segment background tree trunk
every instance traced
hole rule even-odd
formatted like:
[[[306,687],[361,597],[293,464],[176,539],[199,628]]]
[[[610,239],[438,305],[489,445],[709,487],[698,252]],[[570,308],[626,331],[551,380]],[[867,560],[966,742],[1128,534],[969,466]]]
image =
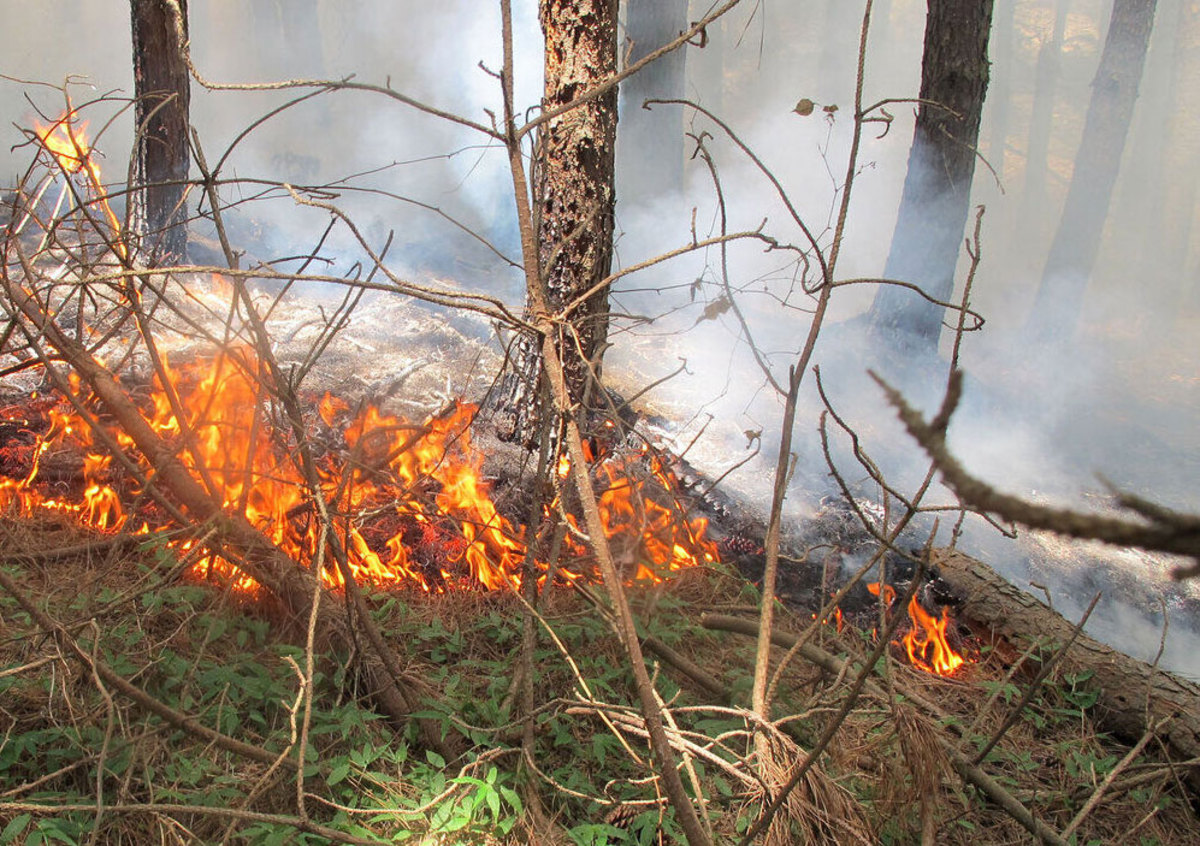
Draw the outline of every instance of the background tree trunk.
[[[675,50],[620,85],[620,130],[617,150],[623,202],[644,202],[680,192],[683,180],[683,112],[681,107],[657,105],[648,110],[642,108],[643,101],[652,98],[681,98],[685,96],[685,50]],[[628,45],[627,64],[633,64],[676,37],[687,28],[687,0],[626,0],[626,38]]]
[[[996,11],[990,40],[994,47],[995,58],[992,69],[999,65],[1001,73],[991,74],[990,91],[988,98],[990,131],[986,154],[991,165],[1002,178],[1005,172],[1005,162],[1010,121],[1011,81],[1014,75],[1014,52],[1013,47],[1015,23],[1015,0],[995,0]]]
[[[187,211],[185,202],[190,160],[188,136],[190,95],[188,72],[176,39],[172,16],[163,0],[131,0],[131,20],[135,93],[135,116],[137,132],[135,141],[133,183],[130,187],[128,220],[130,241],[135,256],[149,265],[170,264],[184,259],[187,245]],[[187,32],[187,0],[179,0]]]
[[[538,233],[540,276],[549,310],[555,311],[592,288],[610,272],[613,239],[615,148],[617,120],[617,90],[613,89],[539,127],[532,192]],[[545,82],[543,108],[547,111],[566,104],[590,86],[617,72],[617,0],[540,0],[540,19],[545,41]],[[573,402],[583,412],[599,390],[600,360],[607,342],[608,294],[605,289],[592,294],[560,329],[556,344],[563,360],[567,386]],[[497,428],[502,437],[531,444],[542,409],[537,387],[542,366],[538,339],[524,335],[518,338],[498,402]]]
[[[1153,22],[1156,0],[1114,0],[1109,28],[1092,91],[1087,117],[1062,216],[1050,249],[1028,325],[1032,335],[1040,339],[1065,338],[1075,335],[1090,275],[1094,267],[1137,96]]]
[[[953,292],[955,271],[967,217],[982,110],[989,76],[987,48],[993,5],[992,0],[929,0],[924,46],[919,107],[899,213],[884,274],[888,278],[914,282],[935,299],[947,300]],[[914,352],[936,354],[944,310],[897,286],[881,286],[872,305],[869,320],[875,333]]]
[[[1154,234],[1161,232],[1165,242],[1165,267],[1178,269],[1180,275],[1173,281],[1180,306],[1193,305],[1197,294],[1195,275],[1184,272],[1190,262],[1200,178],[1197,173],[1197,165],[1200,161],[1200,0],[1182,0],[1178,14],[1172,63],[1169,103],[1170,114],[1162,159],[1165,196],[1157,209],[1160,226]]]
[[[1072,0],[1059,0],[1052,31],[1039,50],[1035,70],[1034,98],[1026,149],[1026,162],[1021,211],[1016,243],[1033,250],[1040,255],[1045,243],[1041,234],[1048,225],[1045,209],[1047,197],[1046,185],[1049,169],[1049,146],[1054,122],[1057,88],[1061,73],[1062,45],[1066,22]]]

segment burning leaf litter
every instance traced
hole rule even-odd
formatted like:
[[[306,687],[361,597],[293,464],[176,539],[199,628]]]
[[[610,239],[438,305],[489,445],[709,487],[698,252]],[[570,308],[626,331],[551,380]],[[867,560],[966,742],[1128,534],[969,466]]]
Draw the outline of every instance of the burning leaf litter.
[[[476,586],[492,590],[519,585],[526,551],[525,531],[498,512],[483,472],[484,455],[472,445],[470,425],[478,409],[462,402],[418,425],[368,405],[355,414],[341,398],[328,393],[315,404],[314,438],[332,447],[319,458],[320,495],[328,504],[357,580],[385,586],[411,585],[430,591]],[[176,443],[181,461],[227,509],[240,514],[298,562],[314,562],[320,535],[313,497],[295,460],[296,443],[271,422],[272,411],[254,377],[259,364],[244,349],[181,366],[165,366],[167,386],[157,376],[142,411],[154,431]],[[105,533],[125,529],[144,534],[163,527],[164,517],[148,505],[127,506],[142,490],[96,443],[86,420],[64,399],[41,397],[3,409],[0,425],[13,436],[4,447],[6,478],[0,480],[0,505],[28,516],[45,510],[69,514],[82,525]],[[707,539],[705,518],[683,519],[670,496],[672,479],[659,461],[648,454],[624,457],[608,455],[595,462],[593,474],[603,485],[599,506],[609,532],[628,554],[631,580],[657,582],[682,569],[717,561],[716,545]],[[66,454],[83,456],[77,484],[48,483],[45,459]],[[206,556],[194,568],[199,575],[214,570],[248,590],[256,585],[227,561]],[[108,433],[138,462],[128,437],[114,427]],[[322,577],[331,588],[343,586],[337,569],[323,568]],[[13,478],[13,469],[24,465],[29,469]],[[148,479],[153,468],[139,460]],[[635,462],[650,472],[634,473]]]

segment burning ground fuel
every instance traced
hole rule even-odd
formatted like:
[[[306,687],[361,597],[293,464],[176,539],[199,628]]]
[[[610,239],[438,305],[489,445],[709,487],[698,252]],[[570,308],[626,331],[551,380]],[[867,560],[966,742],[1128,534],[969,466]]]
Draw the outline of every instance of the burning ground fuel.
[[[519,588],[527,554],[525,527],[501,513],[483,474],[484,456],[471,442],[475,406],[455,402],[420,424],[403,420],[368,402],[352,409],[345,399],[328,393],[302,399],[310,409],[303,421],[287,420],[278,403],[268,402],[263,384],[271,377],[249,348],[228,348],[207,359],[192,358],[173,365],[162,356],[153,375],[131,389],[142,421],[174,452],[191,478],[226,513],[241,517],[296,563],[317,569],[326,586],[343,589],[346,580],[321,532],[334,532],[354,581],[382,587],[413,587],[426,591]],[[157,472],[127,431],[104,415],[102,402],[81,389],[81,380],[71,374],[72,402],[61,396],[26,396],[0,411],[0,507],[25,515],[55,512],[97,532],[143,535],[183,528],[148,492]],[[706,517],[689,517],[687,498],[661,456],[649,449],[620,448],[588,455],[602,523],[629,583],[658,584],[678,571],[718,561],[723,550],[710,536]],[[116,256],[127,257],[121,223],[111,207],[87,133],[87,123],[70,110],[54,122],[37,126],[36,135],[54,167],[83,191],[76,199],[101,212],[89,219]],[[913,665],[940,675],[952,674],[963,661],[947,640],[947,610],[929,612],[913,599],[901,641]],[[562,498],[570,468],[564,457],[557,468],[558,490],[544,508],[562,513],[568,524],[554,570],[562,580],[595,576],[585,534]],[[193,548],[190,541],[171,541],[196,577],[224,580],[246,593],[259,590],[256,580],[220,554]],[[212,293],[190,292],[190,297],[212,298],[219,312],[232,301],[233,289],[221,275],[212,274]],[[315,479],[306,474],[297,425],[309,460]],[[727,552],[736,552],[739,538],[723,533]],[[548,562],[536,561],[535,572],[547,573]],[[65,185],[56,207],[68,197]]]
[[[499,513],[482,472],[484,457],[472,444],[470,428],[476,408],[458,403],[420,424],[406,422],[370,404],[353,413],[345,401],[326,393],[309,421],[311,440],[325,450],[316,460],[322,500],[333,515],[356,580],[381,586],[414,586],[428,591],[519,586],[525,553],[524,530]],[[319,525],[297,457],[295,439],[287,436],[255,385],[256,360],[243,350],[164,370],[143,397],[141,411],[150,428],[176,446],[181,461],[227,510],[235,511],[295,560],[311,566],[319,546]],[[1,411],[0,504],[21,513],[60,512],[93,530],[145,533],[169,527],[162,513],[142,493],[137,473],[151,482],[154,469],[136,458],[129,437],[99,417],[98,424],[125,450],[136,471],[127,473],[97,441],[87,421],[69,401],[42,395]],[[716,545],[706,538],[706,519],[683,517],[672,494],[672,481],[657,458],[648,453],[604,457],[593,465],[603,488],[598,499],[607,532],[623,549],[630,581],[660,582],[677,570],[717,560]],[[205,556],[194,565],[194,573],[232,578],[241,589],[254,590],[253,580],[219,557]],[[330,587],[343,587],[339,571],[326,565],[320,575]],[[583,545],[569,537],[566,547],[581,558]],[[94,410],[95,401],[84,397],[79,406]],[[580,574],[570,567],[559,571],[569,579]]]
[[[457,402],[420,424],[407,422],[368,403],[355,412],[345,400],[328,393],[312,399],[307,438],[322,451],[316,462],[324,507],[330,511],[356,581],[377,586],[431,591],[519,588],[526,554],[525,529],[499,513],[483,470],[484,456],[471,442],[476,406]],[[311,567],[318,557],[321,524],[297,460],[297,448],[256,386],[257,361],[243,349],[176,366],[167,365],[139,395],[145,422],[174,446],[185,466],[229,510],[242,516],[294,560]],[[56,513],[97,532],[142,535],[179,528],[141,489],[155,474],[119,428],[106,423],[93,398],[33,394],[0,409],[0,508],[26,516]],[[690,517],[673,473],[653,450],[596,449],[591,474],[600,488],[598,502],[608,537],[624,563],[629,583],[656,584],[685,569],[715,563],[726,553],[761,557],[762,548],[737,533],[712,541],[706,516]],[[896,640],[914,666],[937,675],[952,675],[966,660],[951,643],[949,610],[929,613],[915,595],[905,608],[909,621]],[[194,577],[228,582],[241,591],[255,593],[257,582],[223,557],[195,550],[190,541],[175,544],[178,553],[191,555]],[[575,516],[567,514],[571,530],[563,537],[567,562],[555,571],[565,580],[593,576]],[[320,575],[329,588],[344,588],[344,579],[327,556]],[[884,584],[885,605],[896,614],[896,589]],[[103,442],[120,444],[122,461],[103,448]],[[561,483],[570,468],[564,458],[555,474]],[[108,435],[97,440],[85,414]],[[545,507],[560,509],[557,498]]]

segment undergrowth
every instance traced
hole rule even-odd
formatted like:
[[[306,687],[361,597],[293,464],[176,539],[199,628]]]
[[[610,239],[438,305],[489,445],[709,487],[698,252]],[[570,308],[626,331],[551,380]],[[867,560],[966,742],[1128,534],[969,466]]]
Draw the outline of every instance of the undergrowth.
[[[452,844],[548,842],[589,846],[680,842],[681,836],[656,790],[620,644],[596,608],[566,588],[548,598],[533,659],[535,706],[526,736],[521,707],[522,606],[510,594],[376,594],[371,599],[378,625],[436,697],[419,713],[461,740],[462,756],[450,762],[420,746],[412,726],[396,729],[368,708],[369,694],[342,656],[317,648],[311,704],[303,701],[305,651],[276,635],[286,628],[246,601],[199,583],[158,583],[171,561],[150,550],[114,559],[42,560],[36,553],[56,536],[24,535],[24,552],[10,544],[1,564],[82,647],[152,696],[206,726],[279,756],[275,766],[234,755],[142,711],[103,684],[55,638],[40,632],[12,596],[0,593],[0,844],[402,842]],[[957,680],[922,679],[890,659],[881,663],[881,685],[902,675],[953,716],[943,726],[900,698],[863,697],[767,842],[913,843],[932,830],[937,843],[1024,842],[1024,831],[955,777],[937,739],[956,736],[964,749],[979,749],[1024,693],[1023,679],[1007,680],[1000,662],[986,653]],[[704,811],[718,842],[735,842],[758,817],[766,788],[797,764],[840,704],[847,685],[796,659],[781,679],[775,716],[794,715],[793,735],[771,734],[772,760],[758,760],[745,711],[753,643],[699,627],[700,610],[748,605],[754,591],[732,577],[711,571],[637,597],[644,630],[715,673],[734,698],[722,703],[666,666],[653,665],[658,689],[692,750],[686,782],[704,795]],[[1064,827],[1128,750],[1093,729],[1087,711],[1095,702],[1080,677],[1053,677],[982,766],[1046,822]],[[1189,843],[1195,816],[1170,770],[1145,757],[1122,773],[1125,784],[1086,817],[1074,843]],[[853,658],[870,648],[868,635],[825,631],[825,647]],[[302,806],[292,765],[304,745]],[[785,616],[781,625],[799,631],[803,621]]]

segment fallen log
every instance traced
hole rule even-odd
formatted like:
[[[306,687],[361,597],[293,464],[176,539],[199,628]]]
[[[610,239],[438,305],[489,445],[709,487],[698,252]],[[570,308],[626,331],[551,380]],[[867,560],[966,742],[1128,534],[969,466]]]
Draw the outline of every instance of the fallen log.
[[[1131,657],[1080,633],[1058,661],[1063,671],[1071,674],[1092,673],[1079,687],[1098,696],[1091,714],[1098,728],[1133,744],[1153,729],[1172,759],[1180,764],[1191,790],[1200,792],[1200,767],[1195,762],[1200,756],[1200,685]],[[942,578],[965,600],[956,613],[957,619],[985,643],[1042,641],[1060,646],[1068,641],[1075,627],[1043,602],[1016,587],[985,564],[954,549],[939,549],[932,552],[931,561],[938,569]]]

